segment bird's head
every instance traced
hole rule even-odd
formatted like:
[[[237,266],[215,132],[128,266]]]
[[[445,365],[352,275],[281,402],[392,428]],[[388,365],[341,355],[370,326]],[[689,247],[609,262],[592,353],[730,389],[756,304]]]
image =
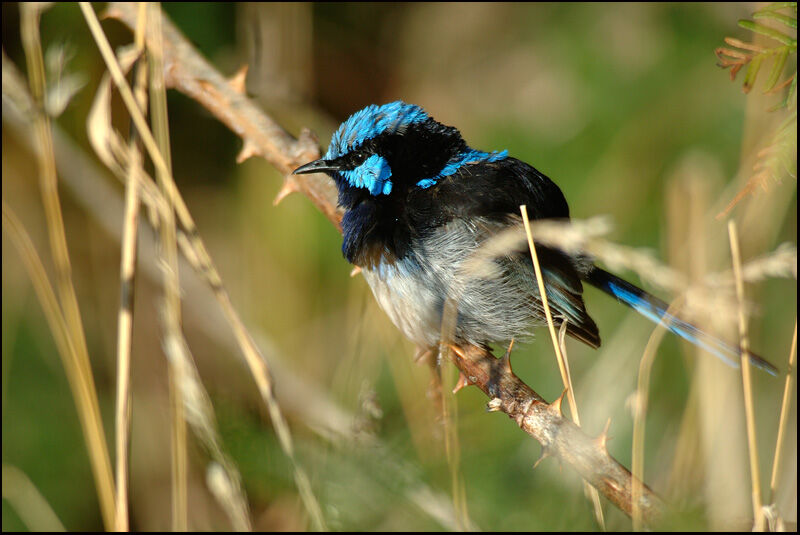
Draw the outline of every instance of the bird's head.
[[[294,174],[325,172],[333,178],[339,190],[339,203],[346,208],[351,208],[367,198],[379,199],[406,194],[411,188],[428,188],[444,177],[452,175],[464,164],[479,161],[495,161],[506,157],[506,153],[486,153],[469,149],[457,129],[437,122],[418,106],[396,101],[381,106],[370,105],[352,115],[337,129],[323,158],[295,169]]]

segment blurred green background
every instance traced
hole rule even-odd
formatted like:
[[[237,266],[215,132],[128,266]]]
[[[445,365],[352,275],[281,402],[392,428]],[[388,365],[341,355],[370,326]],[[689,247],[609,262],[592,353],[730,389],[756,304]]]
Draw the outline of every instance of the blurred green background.
[[[658,258],[693,277],[730,268],[726,219],[714,219],[748,178],[757,152],[766,145],[781,115],[765,111],[779,99],[756,90],[747,97],[715,63],[714,49],[728,36],[752,38],[735,23],[756,9],[755,4],[200,4],[164,4],[164,10],[213,65],[227,75],[249,63],[248,93],[293,135],[306,125],[317,133],[324,149],[337,123],[365,105],[400,99],[423,106],[436,120],[458,127],[469,144],[481,150],[503,150],[530,163],[559,183],[576,219],[608,214],[615,224],[611,240],[652,250]],[[413,363],[414,350],[377,307],[365,283],[340,256],[340,235],[306,198],[295,194],[273,207],[282,177],[262,159],[234,163],[242,142],[194,102],[170,90],[168,100],[174,175],[237,308],[278,373],[276,388],[329,527],[336,530],[453,530],[452,490],[440,419],[426,394],[430,370]],[[678,508],[670,525],[679,529],[743,529],[751,512],[739,373],[667,336],[656,358],[647,425],[646,482]],[[3,464],[23,470],[69,530],[100,530],[102,524],[80,426],[54,342],[20,259],[3,234],[2,373]],[[461,477],[472,525],[483,530],[585,530],[597,528],[579,477],[552,459],[532,469],[541,447],[505,416],[484,412],[485,397],[472,387],[456,395]],[[240,469],[256,530],[302,530],[309,524],[257,390],[208,290],[183,272],[185,333],[213,402],[226,447]],[[137,281],[132,373],[131,527],[140,531],[170,528],[168,392],[157,318],[161,297],[160,279],[148,276],[142,260]],[[610,452],[629,467],[632,423],[630,405],[639,361],[653,326],[592,288],[586,290],[587,308],[598,324],[605,344],[599,351],[568,342],[572,374],[585,430],[595,436],[611,417]],[[109,443],[113,444],[116,314],[119,296],[119,244],[69,188],[61,190],[70,256]],[[63,47],[75,53],[68,69],[84,76],[86,84],[55,123],[94,159],[87,142],[85,120],[104,66],[76,4],[56,4],[42,15],[44,49]],[[739,222],[745,260],[770,251],[783,242],[796,243],[796,179],[788,178],[746,199],[730,213]],[[757,310],[750,322],[751,347],[784,369],[796,316],[796,281],[783,279],[747,286]],[[22,218],[49,270],[51,263],[32,152],[3,121],[3,198]],[[535,342],[514,350],[514,371],[547,400],[563,391],[548,335],[542,329]],[[208,455],[190,438],[189,526],[197,530],[231,529],[204,484]],[[758,371],[755,382],[763,486],[769,482],[783,382]],[[785,470],[777,500],[783,518],[796,522],[796,395],[794,391]],[[2,4],[3,49],[24,73],[17,5]],[[115,47],[131,41],[129,30],[111,19],[102,24]],[[27,528],[5,498],[2,513],[4,531]],[[308,417],[309,413],[358,438],[333,439]],[[628,517],[604,504],[609,529],[630,529]],[[128,117],[119,104],[114,109],[124,133]],[[120,199],[123,187],[109,179]]]

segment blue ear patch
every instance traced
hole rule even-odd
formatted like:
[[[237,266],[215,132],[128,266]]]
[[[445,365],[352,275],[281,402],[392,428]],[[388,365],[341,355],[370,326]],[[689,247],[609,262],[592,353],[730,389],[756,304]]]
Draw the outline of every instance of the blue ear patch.
[[[373,155],[368,158],[358,167],[354,169],[341,171],[340,172],[351,186],[359,188],[366,188],[374,196],[382,194],[387,195],[392,191],[391,173],[391,169],[387,161],[382,157],[378,155]]]
[[[335,159],[357,148],[366,141],[384,133],[394,133],[414,123],[422,122],[428,119],[427,113],[418,106],[399,101],[395,101],[381,106],[373,105],[368,106],[350,116],[337,130],[334,134],[324,159],[329,160]]]
[[[449,176],[455,173],[461,168],[466,165],[483,162],[493,162],[504,159],[508,157],[508,151],[494,152],[488,153],[468,148],[467,150],[458,154],[449,161],[436,176],[423,179],[417,182],[417,186],[425,189],[431,187],[444,177]]]

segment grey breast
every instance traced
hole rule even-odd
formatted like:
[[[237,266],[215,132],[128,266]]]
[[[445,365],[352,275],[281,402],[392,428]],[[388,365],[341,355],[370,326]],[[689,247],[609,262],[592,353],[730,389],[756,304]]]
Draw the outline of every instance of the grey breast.
[[[506,343],[512,338],[525,338],[531,336],[532,323],[538,323],[539,313],[536,306],[538,293],[532,272],[513,250],[491,261],[493,270],[473,270],[474,264],[469,262],[487,238],[495,234],[502,226],[498,223],[478,219],[473,221],[454,220],[412,243],[411,252],[403,258],[392,262],[385,260],[373,269],[364,271],[364,275],[381,307],[385,310],[395,325],[410,339],[420,346],[430,347],[437,344],[441,335],[441,322],[445,299],[453,300],[458,312],[453,338],[457,342],[480,344],[497,342]]]

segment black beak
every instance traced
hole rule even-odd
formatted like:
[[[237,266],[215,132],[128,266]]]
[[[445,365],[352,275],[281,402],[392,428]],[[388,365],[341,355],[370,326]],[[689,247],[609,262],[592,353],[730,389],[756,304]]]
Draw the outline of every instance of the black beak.
[[[298,168],[293,171],[293,174],[306,174],[320,172],[336,171],[340,169],[338,166],[322,159],[320,159],[298,167]]]

